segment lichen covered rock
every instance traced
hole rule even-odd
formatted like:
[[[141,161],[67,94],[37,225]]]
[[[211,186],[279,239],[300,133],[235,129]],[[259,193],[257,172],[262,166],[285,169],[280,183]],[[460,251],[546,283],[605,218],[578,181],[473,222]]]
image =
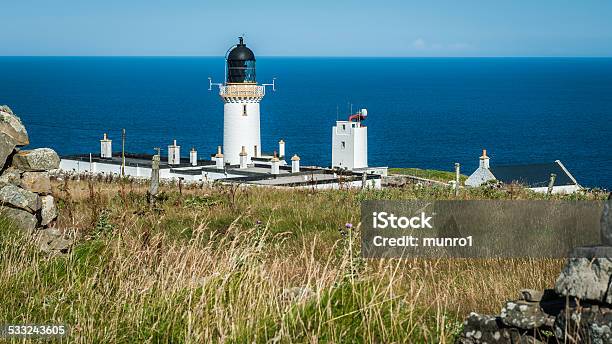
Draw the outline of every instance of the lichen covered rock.
[[[601,344],[612,343],[612,309],[595,305],[589,307],[571,308],[566,312],[562,312],[556,319],[554,332],[557,339],[560,343],[568,342],[569,343],[586,343]]]
[[[38,241],[40,249],[44,252],[51,253],[56,252],[63,253],[67,253],[70,248],[73,244],[73,239],[67,238],[59,229],[53,228],[42,229],[38,235]]]
[[[54,197],[49,195],[41,196],[41,204],[42,202],[41,210],[41,226],[45,226],[51,223],[58,215],[56,206],[54,201]]]
[[[6,218],[13,223],[18,227],[24,230],[32,231],[36,228],[38,221],[35,215],[29,212],[24,210],[18,209],[2,206],[0,209],[0,215]]]
[[[45,171],[41,172],[37,171],[35,172],[24,172],[21,177],[20,182],[21,187],[32,192],[43,194],[47,194],[51,193],[51,183],[49,173]]]
[[[7,161],[10,155],[14,152],[16,145],[15,141],[10,137],[4,133],[0,132],[0,169],[3,168]]]
[[[16,146],[24,146],[29,144],[29,138],[26,129],[19,118],[16,116],[14,114],[8,106],[4,105],[5,106],[0,106],[0,132],[7,136],[11,138],[14,142]]]
[[[13,185],[20,185],[21,183],[21,175],[22,171],[15,169],[11,167],[4,170],[0,176],[0,188],[10,184]]]
[[[575,297],[584,300],[588,300],[612,303],[612,296],[608,291],[610,288],[610,284],[612,273],[612,259],[608,258],[596,258],[590,259],[586,258],[570,258],[563,269],[558,278],[555,285],[555,289],[560,295]]]
[[[462,333],[456,340],[455,344],[503,344],[526,343],[536,344],[543,342],[532,336],[530,332],[507,326],[502,321],[500,317],[486,315],[482,315],[472,312],[464,322],[464,327]]]
[[[13,157],[13,167],[26,171],[47,171],[59,168],[60,159],[57,153],[53,149],[47,148],[39,148],[39,149],[19,151]]]
[[[552,326],[554,323],[554,317],[545,313],[537,302],[532,302],[520,300],[521,301],[513,301],[507,302],[505,307],[501,310],[500,317],[503,323],[508,326],[512,326],[521,329],[533,329],[545,326]]]
[[[9,184],[5,186],[0,189],[0,201],[3,205],[21,209],[34,213],[41,208],[41,201],[39,196],[35,193],[25,190],[14,185]]]

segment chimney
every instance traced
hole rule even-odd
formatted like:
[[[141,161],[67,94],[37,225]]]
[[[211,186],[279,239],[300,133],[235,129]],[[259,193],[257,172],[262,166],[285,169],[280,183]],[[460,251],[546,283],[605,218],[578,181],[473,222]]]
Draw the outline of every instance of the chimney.
[[[111,159],[112,157],[112,140],[109,140],[106,133],[104,133],[103,138],[100,142],[101,146],[101,150],[100,157],[104,159]]]
[[[280,163],[276,153],[275,151],[272,159],[271,160],[271,174],[274,175],[278,175],[280,171]]]
[[[479,167],[489,169],[489,156],[488,158],[486,149],[483,149],[482,155],[480,158],[480,162]]]
[[[171,165],[179,165],[180,163],[180,146],[177,145],[177,141],[173,139],[173,144],[168,146],[168,164]]]
[[[242,149],[240,153],[239,152],[240,160],[240,169],[246,169],[247,167],[247,160],[248,158],[245,146],[242,146]]]
[[[222,147],[220,146],[218,146],[217,154],[215,156],[216,168],[219,169],[223,170],[224,168],[224,158],[222,152]]]
[[[190,164],[193,166],[197,166],[198,162],[197,161],[197,151],[194,146],[191,150],[190,153]]]
[[[285,156],[285,144],[284,140],[281,139],[278,143],[279,145],[279,156],[280,158],[284,158]]]
[[[296,173],[300,172],[300,158],[296,153],[291,159],[291,163],[292,173]]]

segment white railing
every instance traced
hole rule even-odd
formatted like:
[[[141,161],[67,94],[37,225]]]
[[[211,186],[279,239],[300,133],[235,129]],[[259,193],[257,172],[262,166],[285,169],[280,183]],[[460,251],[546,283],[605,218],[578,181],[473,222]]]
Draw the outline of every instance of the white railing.
[[[225,97],[263,97],[265,94],[265,86],[255,85],[226,85],[224,86],[219,86],[220,92],[220,96]]]

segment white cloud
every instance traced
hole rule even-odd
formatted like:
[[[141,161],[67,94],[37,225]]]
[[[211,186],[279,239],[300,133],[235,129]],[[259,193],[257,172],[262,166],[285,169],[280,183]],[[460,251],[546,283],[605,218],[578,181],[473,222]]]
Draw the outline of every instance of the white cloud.
[[[413,45],[414,48],[418,50],[422,50],[426,48],[426,43],[424,39],[420,38],[419,38],[415,40],[414,40],[412,45]]]

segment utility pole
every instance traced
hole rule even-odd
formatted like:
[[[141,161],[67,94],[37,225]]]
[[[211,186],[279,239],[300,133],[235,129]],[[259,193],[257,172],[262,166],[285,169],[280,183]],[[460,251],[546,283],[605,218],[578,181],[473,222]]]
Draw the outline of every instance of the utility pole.
[[[455,196],[458,196],[459,192],[460,180],[460,165],[459,163],[455,163]]]
[[[550,175],[550,179],[547,192],[548,195],[551,195],[553,190],[554,184],[556,179],[556,175],[555,173],[551,173]]]
[[[126,131],[124,127],[122,130],[122,160],[121,171],[122,177],[125,177],[125,147]]]

